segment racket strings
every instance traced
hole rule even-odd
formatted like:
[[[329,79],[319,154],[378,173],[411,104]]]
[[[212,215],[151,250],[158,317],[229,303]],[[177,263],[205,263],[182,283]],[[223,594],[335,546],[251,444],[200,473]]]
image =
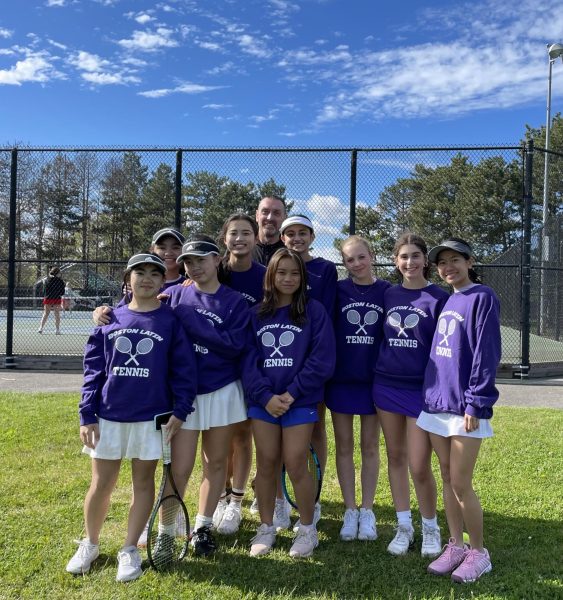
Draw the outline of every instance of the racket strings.
[[[148,550],[152,564],[159,571],[170,567],[181,560],[185,555],[187,550],[189,526],[184,510],[177,496],[168,496],[163,499],[154,515],[148,538]]]

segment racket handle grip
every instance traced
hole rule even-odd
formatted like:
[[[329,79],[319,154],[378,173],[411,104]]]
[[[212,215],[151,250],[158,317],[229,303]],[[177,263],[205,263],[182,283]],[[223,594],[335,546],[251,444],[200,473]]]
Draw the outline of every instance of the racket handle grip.
[[[162,445],[163,463],[166,464],[171,464],[171,444],[167,440],[168,433],[166,425],[162,425],[161,430],[162,441]]]

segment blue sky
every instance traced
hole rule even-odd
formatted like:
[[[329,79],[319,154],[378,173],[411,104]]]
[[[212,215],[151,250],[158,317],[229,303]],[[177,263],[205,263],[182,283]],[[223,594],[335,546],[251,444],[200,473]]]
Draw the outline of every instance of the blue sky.
[[[524,136],[525,124],[544,125],[547,82],[547,44],[563,40],[563,12],[560,0],[526,0],[516,3],[482,0],[463,2],[452,0],[387,2],[372,0],[3,0],[0,15],[0,142],[38,145],[229,146],[389,146],[516,143]],[[563,111],[563,64],[559,62],[553,68],[553,112]]]

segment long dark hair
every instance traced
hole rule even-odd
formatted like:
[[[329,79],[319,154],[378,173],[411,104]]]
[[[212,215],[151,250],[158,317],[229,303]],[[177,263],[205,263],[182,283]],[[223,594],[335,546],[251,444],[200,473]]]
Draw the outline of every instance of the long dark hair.
[[[398,257],[401,247],[405,245],[415,245],[423,254],[427,263],[423,270],[423,275],[426,280],[428,280],[430,270],[430,266],[428,262],[428,249],[425,241],[420,235],[407,231],[402,233],[395,243],[393,250],[393,255],[395,259]],[[401,282],[404,278],[398,268],[395,269]]]
[[[255,220],[245,213],[239,212],[230,215],[223,224],[219,236],[219,240],[226,246],[226,237],[229,225],[233,222],[239,220],[245,221],[251,226],[255,239],[258,237],[258,226]],[[219,266],[218,276],[220,282],[229,285],[231,280],[231,268],[229,263],[230,257],[230,252],[227,248]]]
[[[471,254],[461,253],[466,259],[475,258],[470,244],[465,240],[461,238],[455,237],[450,237],[445,241],[454,241],[459,242],[467,246]],[[480,276],[474,268],[470,267],[468,270],[468,275],[470,280],[474,283],[481,284],[482,282]]]
[[[273,316],[277,309],[278,297],[278,293],[275,286],[275,277],[281,260],[285,258],[291,258],[299,268],[300,276],[300,285],[293,295],[289,310],[291,321],[297,325],[301,325],[305,323],[306,319],[307,289],[307,274],[304,262],[299,254],[292,250],[285,248],[280,248],[273,255],[268,265],[264,279],[264,295],[263,300],[258,310],[258,319],[264,319]]]

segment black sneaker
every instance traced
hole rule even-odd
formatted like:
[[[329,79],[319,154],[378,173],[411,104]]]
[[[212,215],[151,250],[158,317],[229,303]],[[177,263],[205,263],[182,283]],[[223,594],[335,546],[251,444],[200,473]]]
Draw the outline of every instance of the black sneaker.
[[[193,532],[191,540],[191,544],[196,555],[206,557],[215,552],[216,548],[216,544],[209,526],[203,526]]]

